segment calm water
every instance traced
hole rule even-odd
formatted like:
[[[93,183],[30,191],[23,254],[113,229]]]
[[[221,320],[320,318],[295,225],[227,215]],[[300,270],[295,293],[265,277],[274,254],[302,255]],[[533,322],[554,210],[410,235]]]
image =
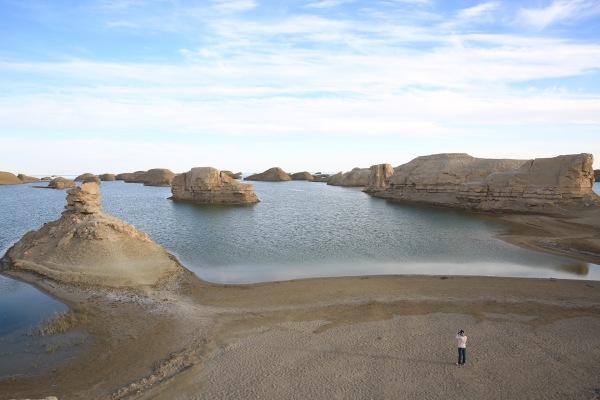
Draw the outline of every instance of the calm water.
[[[522,249],[495,238],[504,228],[497,221],[457,211],[395,204],[367,196],[358,189],[334,187],[319,183],[297,182],[274,183],[254,182],[261,204],[245,207],[200,206],[169,201],[170,189],[117,182],[103,182],[102,187],[104,210],[145,231],[174,254],[201,278],[214,282],[243,283],[307,277],[379,274],[463,274],[600,280],[600,266]],[[30,185],[0,186],[0,255],[26,232],[59,217],[65,203],[65,191],[34,189]],[[16,347],[17,339],[49,315],[64,310],[64,306],[28,285],[0,277],[0,356],[10,342],[11,352]]]

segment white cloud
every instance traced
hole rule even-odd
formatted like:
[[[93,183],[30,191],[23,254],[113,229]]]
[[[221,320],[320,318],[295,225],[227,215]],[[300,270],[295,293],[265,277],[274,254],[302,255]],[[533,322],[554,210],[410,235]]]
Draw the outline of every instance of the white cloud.
[[[257,5],[256,1],[252,0],[213,0],[213,8],[220,11],[227,12],[240,12],[247,11],[256,7]]]
[[[354,2],[356,0],[314,0],[306,4],[306,7],[311,8],[330,8],[339,6],[345,4]]]
[[[481,3],[471,7],[460,10],[457,15],[460,20],[469,19],[478,18],[495,10],[499,8],[499,3],[495,1],[490,1],[488,2]]]
[[[541,30],[554,24],[587,18],[600,14],[600,3],[596,0],[554,0],[545,7],[537,8],[521,8],[518,13],[517,17],[517,21],[521,23],[532,27],[536,29]]]

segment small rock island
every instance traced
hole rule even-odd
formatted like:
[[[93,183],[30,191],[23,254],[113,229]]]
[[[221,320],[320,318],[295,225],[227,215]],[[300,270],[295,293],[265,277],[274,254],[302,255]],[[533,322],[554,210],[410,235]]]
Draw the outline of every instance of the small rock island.
[[[245,180],[254,181],[262,181],[273,182],[288,181],[293,180],[291,176],[280,168],[278,167],[273,167],[261,173],[251,175],[243,179]]]

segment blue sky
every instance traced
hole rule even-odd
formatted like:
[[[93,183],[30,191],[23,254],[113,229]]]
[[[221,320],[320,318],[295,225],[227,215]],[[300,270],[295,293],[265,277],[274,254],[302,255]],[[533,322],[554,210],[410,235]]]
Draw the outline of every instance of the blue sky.
[[[463,152],[482,157],[531,158],[583,152],[593,153],[600,169],[600,0],[470,1],[411,0],[209,0],[201,1],[167,0],[42,1],[0,0],[0,147],[16,151],[2,152],[0,170],[38,174],[52,173],[113,172],[162,167],[178,171],[205,165],[250,172],[278,165],[288,170],[335,171],[384,162],[398,165],[420,155],[442,152]]]

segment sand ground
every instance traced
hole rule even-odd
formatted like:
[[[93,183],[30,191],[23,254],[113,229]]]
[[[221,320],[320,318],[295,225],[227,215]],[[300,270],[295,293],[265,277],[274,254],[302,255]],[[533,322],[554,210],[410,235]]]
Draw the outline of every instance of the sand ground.
[[[38,277],[20,276],[68,303],[80,320],[75,329],[84,329],[89,335],[90,350],[75,361],[43,376],[0,381],[0,399],[56,396],[61,399],[438,399],[600,399],[600,282],[505,278],[396,276],[316,279],[248,285],[212,285],[187,274],[172,287],[138,294],[87,288],[64,287]],[[460,327],[469,335],[467,366],[456,368],[453,336]]]

